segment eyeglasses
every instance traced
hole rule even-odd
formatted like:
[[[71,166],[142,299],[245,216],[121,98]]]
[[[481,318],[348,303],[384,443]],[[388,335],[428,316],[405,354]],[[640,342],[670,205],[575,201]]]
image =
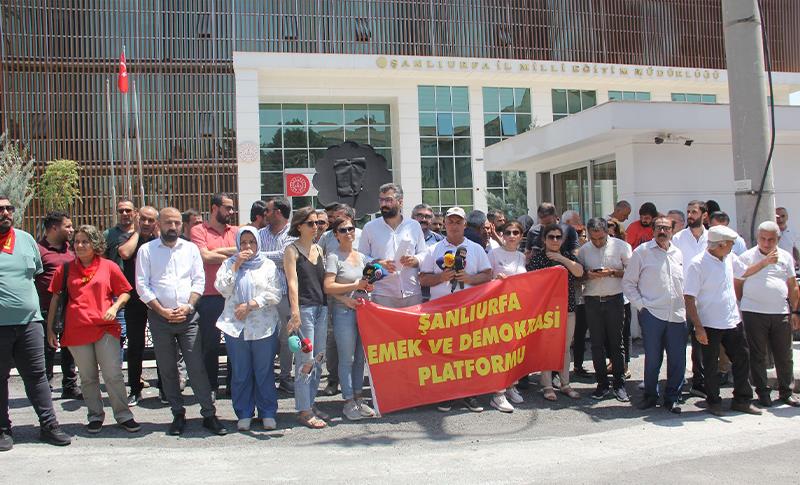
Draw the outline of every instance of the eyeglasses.
[[[547,236],[547,240],[558,241],[562,240],[563,236],[561,235],[552,234],[548,234]]]
[[[379,199],[379,203],[384,204],[384,203],[387,204],[392,203],[396,201],[396,198],[394,197],[380,197]]]
[[[324,220],[318,220],[315,222],[316,226],[324,226],[328,225],[328,221]]]
[[[117,210],[118,214],[126,214],[134,212],[135,211],[133,209],[123,208]]]
[[[353,232],[355,232],[355,227],[351,226],[349,227],[339,227],[337,230],[337,232],[341,234],[345,234]]]
[[[670,231],[672,230],[672,226],[662,225],[658,225],[660,226],[655,226],[654,230],[658,232],[661,231]]]
[[[504,231],[503,234],[505,236],[517,236],[521,234],[521,231],[517,230],[506,230],[508,231]]]
[[[425,214],[419,213],[415,215],[414,214],[414,218],[428,220],[433,219],[433,215],[429,214]]]
[[[316,222],[318,221],[306,221],[302,224],[310,228],[315,228],[316,226]]]
[[[11,205],[6,205],[4,206],[0,206],[0,212],[6,211],[10,213],[14,213],[16,209],[15,206]]]

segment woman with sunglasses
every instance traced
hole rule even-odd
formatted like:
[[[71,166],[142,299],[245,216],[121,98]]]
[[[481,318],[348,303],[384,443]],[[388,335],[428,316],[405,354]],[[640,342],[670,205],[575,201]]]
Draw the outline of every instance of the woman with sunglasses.
[[[357,292],[370,292],[374,289],[363,277],[363,271],[368,261],[365,255],[353,249],[356,228],[352,219],[347,216],[342,216],[332,221],[331,230],[339,244],[338,249],[327,254],[326,261],[326,271],[324,283],[325,292],[333,297],[330,307],[334,334],[338,355],[338,371],[344,402],[343,415],[349,420],[353,421],[375,416],[375,411],[368,406],[362,397],[365,362],[364,353],[356,321]]]
[[[320,380],[327,334],[327,307],[323,284],[325,268],[322,248],[313,242],[316,235],[318,215],[312,207],[304,207],[294,211],[288,235],[299,238],[286,248],[284,255],[284,269],[286,276],[291,316],[287,326],[288,332],[310,340],[312,344],[312,351],[308,353],[299,348],[295,355],[295,405],[300,423],[312,429],[320,429],[326,427],[329,416],[318,409],[314,403]]]
[[[501,279],[526,272],[524,254],[518,250],[523,234],[523,228],[521,223],[517,221],[512,221],[500,226],[499,231],[502,236],[503,245],[492,250],[488,255],[492,268],[493,279]],[[490,402],[491,406],[502,412],[514,412],[513,404],[521,404],[524,400],[514,385],[506,389],[496,392]]]
[[[257,228],[250,226],[239,227],[236,237],[236,246],[238,253],[226,260],[216,274],[215,287],[225,299],[224,309],[216,324],[223,333],[232,371],[231,384],[231,395],[233,408],[238,419],[238,431],[249,431],[256,410],[265,430],[275,430],[278,403],[273,370],[274,359],[278,351],[278,334],[277,329],[279,318],[277,307],[282,295],[278,285],[276,265],[263,254]]]
[[[571,361],[570,348],[575,330],[576,278],[582,277],[584,272],[583,266],[577,262],[576,257],[572,252],[563,248],[563,234],[561,228],[558,224],[549,224],[542,229],[541,237],[544,242],[544,251],[538,251],[533,254],[528,264],[528,269],[533,271],[555,266],[564,266],[568,271],[568,305],[567,328],[565,351],[561,368],[559,369],[561,384],[560,390],[571,398],[576,399],[580,397],[579,393],[571,388],[569,381],[569,366]],[[552,385],[553,371],[543,371],[540,382],[543,388],[544,398],[554,402],[557,398]]]

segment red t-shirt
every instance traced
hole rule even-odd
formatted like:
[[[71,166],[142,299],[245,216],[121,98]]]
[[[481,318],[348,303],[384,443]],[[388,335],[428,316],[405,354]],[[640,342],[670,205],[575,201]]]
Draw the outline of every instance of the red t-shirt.
[[[65,330],[60,343],[65,346],[77,346],[91,344],[101,339],[106,332],[120,339],[121,327],[117,319],[106,321],[102,318],[104,314],[113,303],[113,298],[129,292],[132,288],[117,264],[107,259],[97,256],[101,260],[94,275],[87,283],[83,284],[81,275],[76,267],[80,262],[76,259],[71,262],[67,279],[67,285],[69,296],[66,311]],[[54,295],[61,291],[63,266],[57,268],[50,285],[49,291]]]
[[[654,235],[652,223],[647,227],[642,226],[640,221],[638,220],[630,224],[626,229],[626,242],[631,245],[632,249],[634,249],[645,242],[652,240]]]
[[[219,248],[236,247],[236,235],[239,227],[227,225],[222,235],[213,229],[206,221],[193,227],[191,231],[191,241],[201,249],[213,250]],[[214,285],[217,273],[222,264],[210,264],[204,262],[205,284],[204,296],[209,295],[220,295]]]

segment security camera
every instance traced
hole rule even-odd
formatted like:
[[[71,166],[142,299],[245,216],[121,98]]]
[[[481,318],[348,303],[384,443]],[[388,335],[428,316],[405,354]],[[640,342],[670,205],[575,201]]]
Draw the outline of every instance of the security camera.
[[[655,144],[659,145],[664,143],[664,138],[659,136],[656,136],[654,139]]]
[[[687,139],[684,141],[684,145],[688,147],[692,145],[694,141],[693,139]]]

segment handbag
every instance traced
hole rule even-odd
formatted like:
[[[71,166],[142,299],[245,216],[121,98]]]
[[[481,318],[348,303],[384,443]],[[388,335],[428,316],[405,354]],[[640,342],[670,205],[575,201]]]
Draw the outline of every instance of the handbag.
[[[65,320],[66,308],[69,298],[67,283],[70,263],[68,262],[63,264],[63,274],[62,287],[61,291],[58,295],[58,304],[56,308],[53,327],[54,333],[60,337],[63,334],[65,326]]]

